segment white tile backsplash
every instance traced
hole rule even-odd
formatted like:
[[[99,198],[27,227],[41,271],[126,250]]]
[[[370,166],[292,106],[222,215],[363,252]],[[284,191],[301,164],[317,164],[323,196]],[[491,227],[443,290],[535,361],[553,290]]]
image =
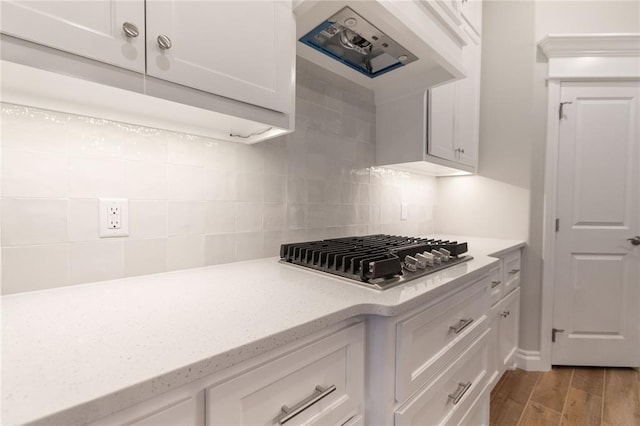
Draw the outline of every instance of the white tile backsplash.
[[[167,167],[168,171],[168,198],[175,200],[191,200],[196,201],[204,199],[204,167],[198,167],[169,164]]]
[[[229,201],[209,201],[205,203],[205,234],[232,233],[236,231],[236,203]]]
[[[3,147],[2,166],[2,193],[4,197],[67,197],[69,193],[69,168],[67,156],[63,154],[46,152],[13,151]],[[4,144],[5,138],[3,134],[2,139]]]
[[[125,277],[157,273],[166,271],[167,261],[167,239],[162,238],[158,239],[134,240],[128,240],[124,242],[124,275]]]
[[[149,199],[162,200],[167,199],[167,167],[164,163],[160,164],[154,162],[140,161],[126,161],[124,164],[124,181],[126,184],[124,187],[123,196],[132,199]]]
[[[30,199],[6,198],[2,201],[2,247],[14,246],[37,245],[51,243],[62,243],[67,241],[67,207],[68,201],[64,199]]]
[[[205,239],[204,235],[193,235],[191,236],[177,236],[168,238],[167,247],[167,269],[168,271],[190,268],[205,266],[204,258],[205,250]]]
[[[124,163],[121,159],[69,157],[69,197],[74,198],[107,197],[119,197],[123,196],[124,190],[124,179],[123,175]]]
[[[165,200],[129,200],[129,224],[130,234],[129,238],[135,239],[150,238],[166,238],[168,235],[168,202]]]
[[[193,235],[199,235],[204,233],[205,229],[205,203],[202,201],[170,201],[168,205],[168,236]]]
[[[70,199],[68,203],[68,242],[78,242],[96,240],[99,238],[99,220],[98,199]]]
[[[54,244],[50,245],[39,245],[16,247],[2,247],[2,292],[6,294],[45,289],[62,286],[69,285],[69,244]]]
[[[433,213],[436,196],[436,179],[374,167],[375,109],[373,93],[299,59],[297,69],[296,129],[295,133],[254,145],[245,145],[87,117],[83,117],[2,103],[2,263],[3,293],[10,293],[278,255],[281,243],[368,233],[425,234],[433,231]],[[116,239],[98,239],[98,201],[102,197],[128,197],[130,236]],[[409,220],[400,221],[400,202],[409,204]]]
[[[77,284],[115,279],[123,277],[123,240],[104,239],[99,241],[72,243],[69,246],[69,284]]]

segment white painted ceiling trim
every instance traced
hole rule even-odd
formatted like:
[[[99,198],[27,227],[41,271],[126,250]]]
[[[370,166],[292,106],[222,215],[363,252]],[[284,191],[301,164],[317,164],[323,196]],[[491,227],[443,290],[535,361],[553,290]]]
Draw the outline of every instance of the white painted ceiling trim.
[[[640,78],[640,34],[632,33],[606,34],[549,34],[537,43],[539,48],[548,59],[549,64],[548,79],[613,79],[618,80]]]

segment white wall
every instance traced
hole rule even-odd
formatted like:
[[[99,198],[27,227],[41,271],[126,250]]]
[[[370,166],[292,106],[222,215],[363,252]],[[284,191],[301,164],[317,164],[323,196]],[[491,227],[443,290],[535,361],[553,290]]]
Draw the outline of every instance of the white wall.
[[[463,235],[471,235],[483,237],[527,240],[528,236],[529,196],[529,190],[520,187],[480,176],[463,176],[455,178],[438,178],[438,204],[436,210],[436,226],[439,231],[446,234]]]
[[[433,232],[433,207],[436,197],[436,178],[373,168],[375,104],[372,92],[299,59],[298,70],[296,133],[285,137],[251,146],[16,105],[2,104],[2,186],[2,285],[6,294],[277,255],[280,243],[379,232],[415,235]],[[125,238],[98,239],[98,200],[101,196],[129,198],[130,236]],[[408,203],[409,220],[400,221],[401,202]]]
[[[483,26],[480,163],[478,176],[437,179],[441,200],[450,200],[437,206],[436,213],[438,231],[447,232],[478,222],[478,215],[497,219],[483,221],[484,226],[468,230],[473,235],[500,235],[505,237],[528,239],[523,268],[520,347],[527,350],[538,350],[540,343],[540,315],[541,303],[543,207],[546,132],[547,92],[545,84],[547,63],[537,50],[537,42],[549,33],[640,32],[640,1],[525,1],[489,1],[483,4]],[[444,194],[450,190],[460,191],[475,187],[477,203],[475,208],[464,200],[453,201],[454,196]],[[456,210],[455,219],[443,220],[447,210]],[[529,213],[522,212],[524,202]],[[516,218],[505,223],[505,217]]]

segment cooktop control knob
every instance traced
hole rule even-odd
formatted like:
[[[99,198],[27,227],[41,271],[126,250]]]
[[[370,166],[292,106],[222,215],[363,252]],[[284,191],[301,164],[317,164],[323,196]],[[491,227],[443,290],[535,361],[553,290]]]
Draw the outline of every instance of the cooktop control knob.
[[[416,258],[411,256],[407,255],[404,260],[403,265],[404,268],[411,272],[415,272],[417,269],[417,264],[418,262]]]
[[[437,251],[442,254],[442,260],[444,261],[448,261],[450,257],[451,253],[451,252],[446,249],[442,248],[441,248],[437,250]]]
[[[428,263],[427,257],[423,254],[422,253],[418,253],[414,256],[417,260],[417,267],[420,269],[424,269],[427,267]]]

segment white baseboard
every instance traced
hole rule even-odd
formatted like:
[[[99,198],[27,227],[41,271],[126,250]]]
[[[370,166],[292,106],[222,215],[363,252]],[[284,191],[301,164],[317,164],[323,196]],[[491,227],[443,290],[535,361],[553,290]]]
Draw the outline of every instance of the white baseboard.
[[[516,367],[523,370],[528,371],[546,371],[549,369],[542,365],[541,355],[540,351],[531,351],[518,348],[515,354],[515,359]]]

